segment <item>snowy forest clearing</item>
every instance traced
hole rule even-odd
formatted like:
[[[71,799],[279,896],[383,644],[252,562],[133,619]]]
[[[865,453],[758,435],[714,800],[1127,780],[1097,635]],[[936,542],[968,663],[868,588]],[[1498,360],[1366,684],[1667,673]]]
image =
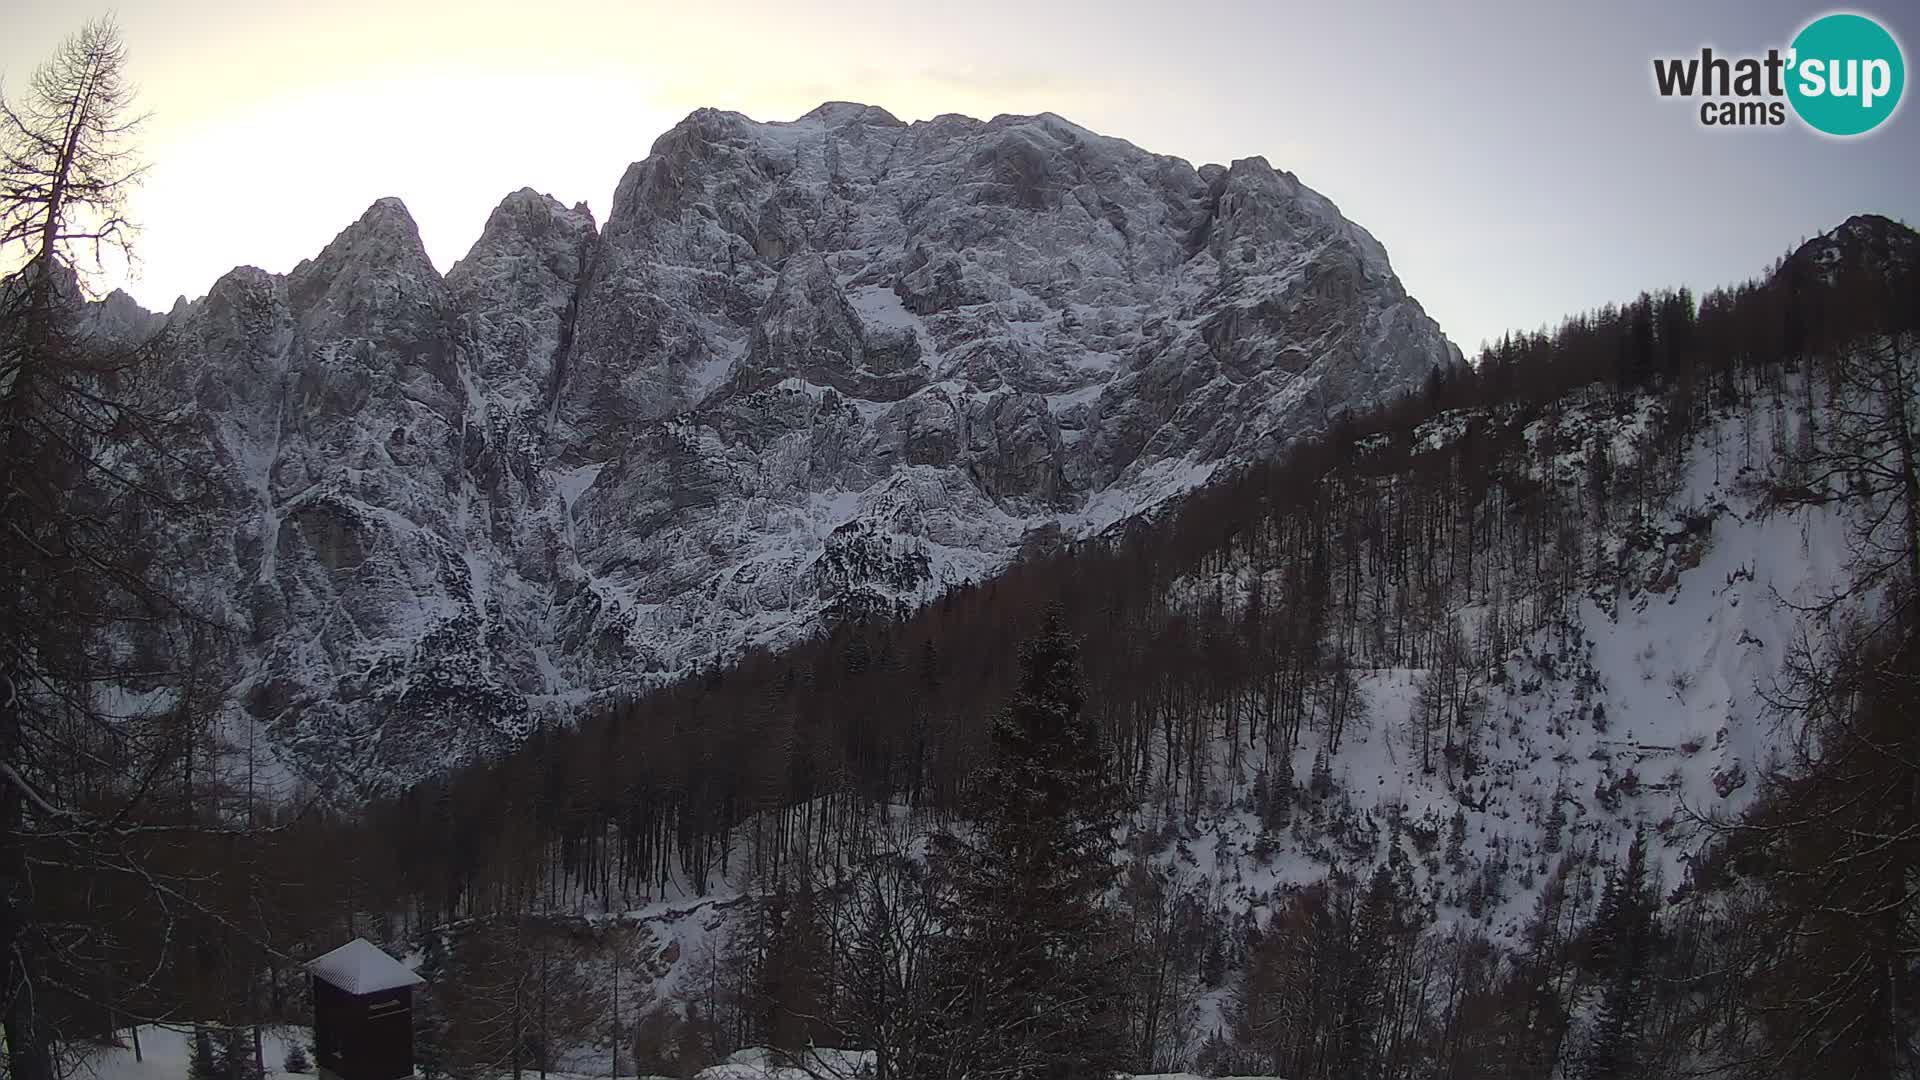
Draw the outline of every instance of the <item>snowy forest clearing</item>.
[[[102,1046],[85,1056],[74,1071],[75,1080],[185,1080],[190,1074],[194,1026],[150,1024],[140,1026],[132,1037],[123,1036],[120,1046]],[[316,1075],[310,1065],[312,1033],[310,1027],[278,1024],[261,1028],[261,1060],[265,1067],[264,1080],[312,1080]],[[308,1058],[309,1068],[303,1072],[289,1072],[285,1067],[290,1050],[298,1047]],[[244,1046],[250,1060],[252,1045],[251,1029],[244,1029]],[[209,1023],[209,1030],[217,1033],[221,1026]],[[138,1059],[134,1048],[136,1040],[139,1048]]]
[[[183,1080],[190,1075],[193,1028],[189,1025],[143,1025],[138,1029],[139,1061],[135,1057],[132,1039],[118,1047],[103,1047],[84,1059],[75,1074],[77,1080]],[[869,1051],[816,1048],[795,1064],[763,1048],[748,1048],[734,1052],[725,1062],[700,1070],[693,1080],[850,1080],[872,1076],[874,1055]],[[264,1080],[298,1080],[316,1077],[315,1071],[289,1072],[283,1069],[289,1050],[296,1046],[305,1050],[311,1039],[310,1027],[275,1024],[262,1030],[262,1057],[267,1066]],[[524,1071],[520,1080],[609,1080],[607,1072]],[[1138,1075],[1130,1080],[1201,1080],[1191,1073]],[[1221,1080],[1277,1080],[1276,1078],[1225,1078]],[[508,1080],[513,1074],[502,1071],[499,1080]],[[655,1080],[643,1074],[634,1080]]]

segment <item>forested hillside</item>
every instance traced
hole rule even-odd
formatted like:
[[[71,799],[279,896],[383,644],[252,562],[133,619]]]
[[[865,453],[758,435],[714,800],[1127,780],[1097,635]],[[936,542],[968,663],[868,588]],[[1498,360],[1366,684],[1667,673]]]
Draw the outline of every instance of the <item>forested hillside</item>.
[[[1862,216],[1799,248],[1763,279],[1699,298],[1665,290],[1500,342],[1388,411],[1333,417],[1333,433],[1088,542],[1034,534],[1017,565],[907,617],[852,619],[797,649],[757,655],[533,735],[522,749],[350,815],[254,794],[233,746],[150,781],[157,801],[209,828],[155,842],[145,856],[200,886],[165,936],[141,934],[150,904],[98,905],[115,941],[62,997],[77,1024],[159,1015],[252,1024],[301,1009],[295,961],[355,932],[412,954],[432,980],[420,1035],[429,1075],[555,1068],[686,1074],[746,1045],[871,1049],[878,1079],[1181,1070],[1309,1078],[1469,1076],[1892,1076],[1914,1067],[1916,814],[1912,584],[1920,555],[1915,433],[1917,238],[1894,222]],[[42,882],[81,901],[87,875],[75,867]]]

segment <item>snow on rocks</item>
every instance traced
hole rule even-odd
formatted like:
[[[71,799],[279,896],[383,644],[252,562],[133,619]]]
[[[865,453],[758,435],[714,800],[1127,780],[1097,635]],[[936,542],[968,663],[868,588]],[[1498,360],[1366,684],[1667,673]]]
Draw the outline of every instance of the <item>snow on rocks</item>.
[[[834,102],[784,124],[702,109],[665,134],[621,181],[606,223],[525,188],[504,198],[469,254],[441,276],[398,199],[380,199],[318,255],[284,276],[237,269],[200,302],[177,307],[154,337],[167,398],[205,435],[196,460],[233,498],[177,524],[180,572],[254,642],[240,657],[241,708],[321,787],[352,799],[512,745],[539,713],[559,722],[585,701],[677,676],[751,646],[793,642],[847,611],[909,608],[1006,565],[1035,528],[1081,537],[1167,503],[1219,471],[1318,432],[1342,409],[1367,410],[1411,388],[1459,354],[1394,279],[1381,247],[1321,196],[1257,157],[1201,170],[1047,115],[901,122],[878,108]],[[147,335],[155,322],[118,299],[99,307],[99,324]]]

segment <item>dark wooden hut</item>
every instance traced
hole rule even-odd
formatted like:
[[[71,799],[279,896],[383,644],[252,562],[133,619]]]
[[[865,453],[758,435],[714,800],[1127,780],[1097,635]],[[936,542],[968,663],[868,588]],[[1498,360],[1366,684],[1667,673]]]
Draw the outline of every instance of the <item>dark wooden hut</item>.
[[[315,1063],[321,1080],[405,1080],[413,1075],[413,987],[425,981],[396,959],[363,939],[356,939],[310,962],[307,967],[312,979]]]

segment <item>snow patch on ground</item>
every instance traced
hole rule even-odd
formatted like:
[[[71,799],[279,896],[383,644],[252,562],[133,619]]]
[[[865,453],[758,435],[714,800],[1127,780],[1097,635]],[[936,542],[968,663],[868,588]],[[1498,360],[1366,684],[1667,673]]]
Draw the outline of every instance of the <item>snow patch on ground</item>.
[[[184,1080],[189,1074],[194,1029],[191,1025],[149,1024],[120,1034],[122,1045],[91,1048],[78,1066],[78,1080]],[[283,1070],[288,1050],[296,1045],[306,1051],[311,1064],[312,1029],[304,1026],[272,1025],[261,1029],[262,1060],[265,1067],[265,1080],[315,1080],[316,1072],[290,1073]],[[246,1048],[252,1049],[251,1029],[247,1029]],[[206,1025],[215,1029],[217,1038],[218,1022],[209,1020]],[[140,1053],[137,1061],[133,1045],[137,1038]]]
[[[1205,484],[1220,468],[1220,462],[1197,463],[1185,460],[1163,459],[1148,466],[1128,485],[1108,488],[1091,498],[1079,512],[1059,516],[1060,525],[1067,534],[1076,538],[1094,536],[1120,521],[1141,515]]]

